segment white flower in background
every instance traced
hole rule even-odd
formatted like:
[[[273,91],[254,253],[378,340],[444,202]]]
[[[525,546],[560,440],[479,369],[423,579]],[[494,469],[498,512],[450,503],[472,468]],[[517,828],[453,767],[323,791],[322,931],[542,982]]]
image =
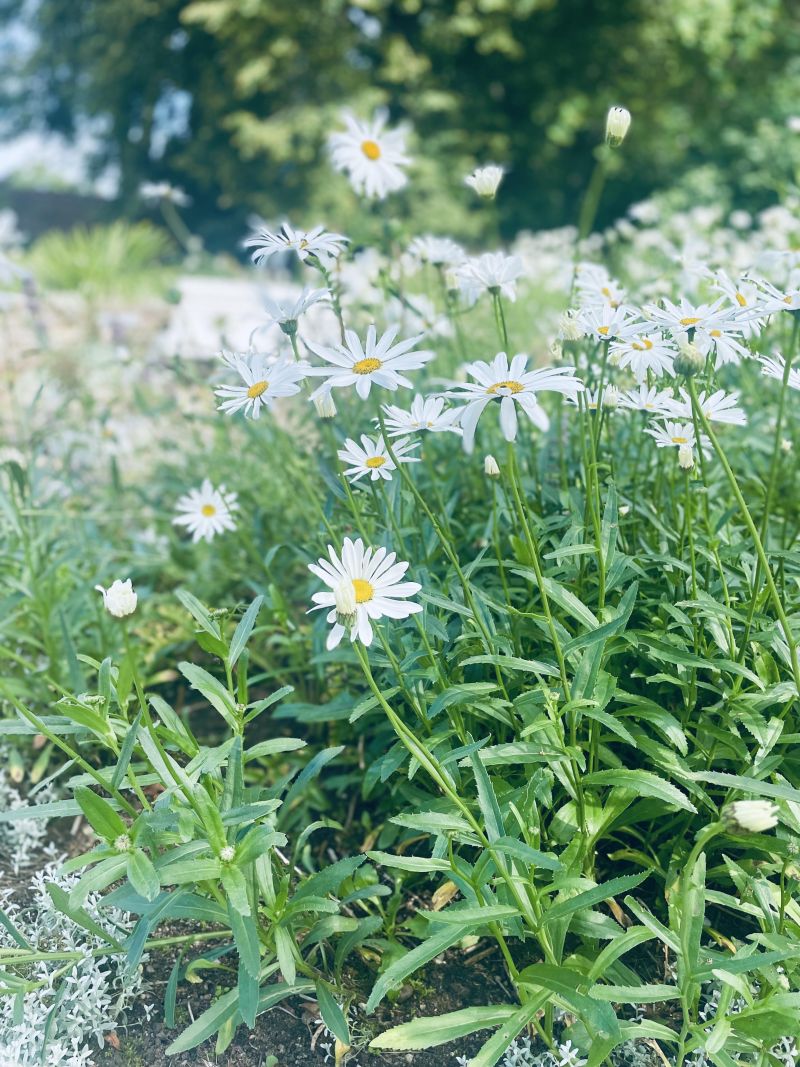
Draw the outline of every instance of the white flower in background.
[[[124,581],[118,579],[107,589],[98,584],[94,588],[102,593],[105,609],[112,615],[118,618],[123,618],[133,613],[137,606],[138,597],[132,586],[131,578]]]
[[[369,395],[372,383],[394,391],[400,386],[412,388],[412,382],[399,372],[421,368],[435,356],[430,350],[415,350],[415,346],[422,338],[422,334],[394,344],[399,329],[391,327],[378,338],[375,325],[369,325],[364,346],[354,331],[348,329],[345,334],[345,344],[329,348],[306,340],[306,345],[312,352],[332,366],[321,368],[311,368],[311,375],[325,375],[326,381],[312,394],[312,398],[335,387],[345,387],[355,384],[359,396],[365,400]]]
[[[484,461],[484,473],[487,477],[496,478],[500,476],[500,468],[494,456],[490,454],[486,454]]]
[[[213,487],[209,479],[205,479],[199,489],[194,489],[180,497],[176,503],[176,510],[180,513],[171,521],[176,525],[184,526],[192,535],[193,543],[203,539],[209,542],[217,535],[226,530],[234,530],[236,525],[231,513],[238,509],[237,494],[227,491],[222,484],[218,489]]]
[[[638,332],[642,325],[632,310],[624,305],[614,306],[608,302],[601,305],[582,308],[578,315],[578,322],[583,330],[585,335],[601,342],[624,338],[634,331]]]
[[[764,294],[764,301],[763,305],[765,313],[771,313],[779,311],[800,311],[800,288],[792,286],[782,290],[766,281],[759,281]]]
[[[631,114],[625,107],[615,106],[610,108],[607,114],[605,138],[608,145],[613,148],[619,147],[625,139],[631,124]]]
[[[479,196],[489,199],[494,199],[505,172],[504,168],[497,165],[491,164],[476,169],[464,179],[465,184],[472,188]]]
[[[331,134],[328,143],[333,166],[338,170],[346,172],[356,192],[371,199],[384,199],[388,193],[396,191],[403,187],[408,181],[404,169],[411,161],[405,151],[407,128],[386,129],[388,114],[385,109],[378,109],[370,120],[363,122],[350,113],[343,114],[346,130]]]
[[[766,376],[782,382],[785,371],[785,360],[782,355],[776,354],[775,358],[771,357],[762,356],[759,361],[762,367],[762,374]],[[788,376],[787,383],[789,387],[795,390],[800,390],[800,370],[796,369],[790,369]]]
[[[308,363],[284,359],[273,361],[258,353],[222,352],[222,360],[242,378],[242,385],[223,385],[215,390],[215,395],[221,399],[218,409],[230,415],[243,410],[245,416],[258,420],[262,408],[269,408],[275,399],[296,395],[300,390],[300,383],[307,375],[310,369]]]
[[[296,332],[297,323],[301,316],[311,307],[329,296],[329,291],[326,287],[312,290],[304,289],[300,296],[293,301],[289,300],[277,301],[265,296],[263,300],[266,312],[271,323],[277,324],[286,334]]]
[[[712,273],[711,287],[726,296],[734,312],[734,320],[737,328],[746,339],[757,336],[765,326],[765,318],[764,297],[755,281],[746,277],[741,277],[736,281],[732,280],[726,272],[720,269]]]
[[[416,393],[409,411],[387,403],[383,408],[386,415],[386,425],[392,438],[404,436],[422,431],[439,432],[446,431],[462,433],[457,424],[460,413],[458,408],[445,409],[445,399],[441,397],[425,397]]]
[[[651,425],[645,428],[645,433],[652,436],[658,448],[673,447],[678,449],[678,457],[680,466],[684,469],[690,469],[694,462],[694,450],[696,443],[695,431],[692,422],[682,423],[674,421],[668,421],[663,424]],[[701,440],[704,447],[709,447],[710,443],[704,435]]]
[[[449,238],[429,235],[414,238],[409,245],[409,253],[422,262],[437,266],[454,266],[462,263],[466,258],[466,254],[461,246]]]
[[[491,363],[479,361],[466,365],[465,371],[476,383],[465,383],[445,394],[454,399],[466,401],[460,417],[465,450],[470,453],[474,446],[474,437],[477,423],[486,406],[493,401],[500,401],[500,424],[505,439],[510,442],[515,439],[517,431],[517,403],[540,430],[546,430],[550,426],[548,416],[538,402],[536,394],[540,391],[553,391],[572,396],[583,389],[582,383],[574,376],[572,367],[547,368],[526,371],[529,356],[522,354],[515,355],[510,362],[506,353],[500,352]]]
[[[191,198],[180,188],[166,181],[160,182],[142,182],[139,187],[139,194],[142,199],[147,202],[157,203],[163,201],[169,202],[179,207],[188,206],[191,202]]]
[[[573,1045],[569,1039],[566,1043],[557,1045],[557,1053],[554,1057],[558,1067],[585,1067],[588,1061],[585,1057],[581,1057],[579,1049]],[[624,110],[622,109],[611,109],[614,110]]]
[[[694,304],[682,297],[677,305],[667,299],[663,300],[663,308],[653,304],[645,305],[643,312],[651,322],[675,332],[684,333],[688,330],[699,327],[710,329],[723,326],[732,320],[735,313],[733,307],[726,305],[725,297],[720,297],[711,304]]]
[[[609,359],[622,369],[629,367],[638,383],[644,382],[649,372],[658,376],[663,374],[674,375],[673,361],[677,350],[675,344],[654,333],[638,333],[612,343],[609,350]]]
[[[267,261],[276,254],[294,252],[303,263],[312,257],[317,259],[325,265],[338,257],[344,249],[348,239],[342,235],[328,232],[321,224],[309,231],[295,230],[286,221],[275,233],[265,227],[250,235],[244,242],[244,247],[256,249],[252,254],[253,262],[257,265]]]
[[[578,317],[579,313],[576,309],[568,308],[561,315],[559,319],[559,333],[561,338],[565,341],[576,341],[583,338],[584,332]]]
[[[360,446],[351,438],[346,439],[344,447],[337,452],[339,458],[346,466],[344,473],[354,484],[367,475],[372,482],[379,479],[390,481],[396,466],[389,453],[385,442],[382,437],[371,438],[362,433]],[[393,450],[398,462],[418,462],[416,458],[404,454],[417,444],[398,444]]]
[[[388,553],[385,548],[365,548],[360,538],[354,542],[345,537],[340,558],[332,546],[328,546],[329,559],[320,558],[317,564],[309,564],[309,570],[327,585],[331,591],[315,593],[312,597],[316,609],[330,608],[326,621],[333,624],[326,643],[329,650],[337,647],[348,628],[351,642],[357,639],[369,647],[373,639],[372,622],[384,617],[401,620],[423,609],[421,605],[404,599],[418,594],[422,586],[415,582],[403,582],[409,563],[396,561],[396,553]],[[355,611],[352,622],[347,628],[338,621],[337,601],[341,607],[351,607],[355,599]],[[342,587],[348,580],[353,586],[353,598],[345,597]]]
[[[793,448],[793,444],[791,440],[787,438],[783,438],[781,441],[781,450],[787,454],[791,452]]]
[[[722,812],[722,820],[728,832],[741,833],[760,833],[773,828],[777,825],[779,812],[777,806],[773,802],[766,800],[752,800],[748,801],[736,801],[726,806]]]
[[[456,268],[455,273],[458,285],[468,303],[474,303],[482,292],[502,295],[513,302],[516,298],[516,283],[523,270],[522,260],[517,256],[508,256],[501,252],[483,254],[479,257],[471,258]]]
[[[638,389],[621,393],[619,399],[619,408],[642,411],[652,415],[670,415],[669,403],[674,399],[670,390],[662,390],[642,384]]]
[[[578,295],[578,300],[580,308],[600,308],[607,304],[614,308],[618,307],[624,302],[625,290],[616,279],[612,278],[608,271],[602,265],[586,262],[578,263],[576,271],[576,287]]]
[[[567,397],[567,402],[579,406],[581,402],[588,411],[607,410],[613,410],[620,406],[621,392],[616,386],[609,384],[602,389],[592,390],[584,389],[580,394],[580,401],[578,395]]]
[[[747,421],[746,413],[738,406],[739,393],[735,392],[727,395],[724,390],[719,390],[709,396],[703,391],[698,394],[698,405],[709,421],[735,425],[745,425]],[[692,407],[691,398],[686,390],[682,388],[680,392],[680,399],[673,399],[667,402],[667,406],[675,417],[683,419],[692,419]]]

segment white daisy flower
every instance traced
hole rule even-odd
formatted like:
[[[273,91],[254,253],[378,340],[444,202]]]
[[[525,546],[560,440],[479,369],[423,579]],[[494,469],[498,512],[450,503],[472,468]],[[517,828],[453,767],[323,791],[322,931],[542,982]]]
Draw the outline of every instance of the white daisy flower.
[[[666,299],[663,300],[663,307],[651,304],[645,306],[643,311],[650,321],[672,331],[685,332],[689,329],[700,327],[707,329],[723,326],[732,320],[734,313],[733,307],[726,306],[725,297],[720,297],[711,304],[693,304],[682,296],[677,305]]]
[[[784,290],[779,289],[767,281],[760,281],[760,285],[764,293],[764,311],[770,313],[781,311],[800,311],[800,288],[790,287]]]
[[[746,338],[756,337],[765,326],[765,318],[764,297],[755,281],[744,276],[735,281],[731,279],[725,271],[720,269],[712,274],[711,287],[725,295],[734,311],[734,316],[737,327]]]
[[[422,431],[438,432],[449,431],[460,435],[461,431],[457,424],[460,412],[457,408],[445,409],[445,401],[443,397],[425,397],[416,393],[410,410],[405,410],[393,405],[384,404],[383,409],[386,414],[386,424],[391,438],[405,436]]]
[[[675,344],[655,333],[638,333],[621,340],[614,341],[609,348],[609,359],[615,365],[623,369],[629,366],[638,384],[644,382],[649,371],[656,375],[668,374],[673,377],[674,373],[673,361],[677,351]]]
[[[696,437],[693,423],[683,423],[675,421],[669,421],[663,424],[651,425],[645,428],[645,433],[653,437],[658,448],[677,448],[679,465],[682,469],[689,470],[694,466],[694,451],[696,444]],[[705,448],[710,447],[710,440],[703,434],[700,441]]]
[[[619,395],[619,407],[626,409],[642,411],[654,415],[667,415],[671,413],[668,404],[674,399],[670,390],[662,390],[642,384],[637,390],[630,390]]]
[[[271,361],[259,353],[222,352],[223,361],[241,377],[243,385],[223,385],[215,390],[215,395],[223,400],[217,409],[229,414],[244,410],[244,415],[258,420],[262,408],[269,408],[274,399],[296,395],[300,390],[300,383],[309,373],[310,368],[307,363],[283,359]]]
[[[735,392],[727,395],[724,390],[719,390],[709,396],[704,391],[699,394],[697,398],[699,406],[708,420],[731,425],[745,425],[747,421],[746,413],[738,406],[739,393]],[[691,398],[686,390],[682,388],[680,392],[681,399],[673,399],[667,402],[670,413],[680,419],[692,419],[692,407]]]
[[[555,391],[573,397],[584,385],[573,375],[574,367],[553,367],[527,371],[528,355],[516,354],[510,362],[506,353],[500,352],[492,362],[477,361],[464,367],[466,373],[475,379],[475,383],[465,383],[444,395],[467,402],[461,411],[460,422],[463,432],[464,449],[468,452],[472,451],[477,423],[486,406],[493,401],[500,401],[500,425],[505,438],[508,442],[515,440],[517,429],[517,403],[540,430],[548,430],[549,418],[539,404],[536,395],[538,391]]]
[[[396,466],[389,453],[385,442],[382,437],[371,438],[362,433],[360,446],[351,438],[346,439],[344,447],[337,452],[339,459],[345,464],[350,464],[344,472],[351,482],[356,482],[368,475],[372,482],[379,479],[390,481]],[[417,446],[413,443],[394,446],[393,450],[398,462],[417,462],[418,458],[404,455],[412,448]]]
[[[703,357],[707,356],[713,348],[715,355],[715,369],[727,364],[738,365],[743,358],[750,358],[753,354],[742,341],[742,336],[737,323],[732,323],[724,329],[717,327],[709,329],[702,327],[696,327],[693,342]],[[682,338],[678,336],[678,342],[688,339],[688,335]]]
[[[782,382],[785,371],[785,358],[781,355],[777,353],[775,358],[762,356],[759,361],[762,366],[762,374]],[[790,369],[787,382],[788,386],[795,390],[800,390],[800,370],[796,369]]]
[[[388,553],[385,548],[365,548],[360,538],[354,542],[345,537],[340,558],[332,546],[328,546],[329,559],[320,558],[317,564],[309,564],[309,570],[329,587],[330,591],[315,593],[312,597],[316,609],[330,609],[326,620],[333,625],[326,643],[329,650],[336,648],[348,629],[351,642],[357,639],[369,647],[373,639],[372,622],[382,618],[403,619],[422,610],[422,605],[404,599],[417,594],[421,588],[419,583],[402,581],[409,566],[408,562],[396,562],[396,553]],[[354,614],[340,614],[336,606],[350,610],[355,600]]]
[[[388,115],[385,109],[378,109],[370,121],[362,122],[349,112],[342,115],[347,130],[331,134],[328,141],[333,166],[338,170],[346,172],[356,192],[371,199],[384,199],[388,193],[396,191],[403,187],[408,180],[403,168],[412,162],[405,152],[406,128],[386,129]]]
[[[455,274],[459,287],[468,303],[474,303],[482,292],[486,292],[499,294],[514,302],[516,298],[516,283],[523,271],[523,263],[519,256],[508,256],[501,252],[483,254],[479,257],[471,258],[456,268]]]
[[[602,265],[587,262],[583,262],[578,265],[576,272],[576,286],[580,308],[600,308],[607,304],[614,308],[620,306],[625,300],[625,291],[618,281],[612,277]]]
[[[329,291],[326,287],[312,290],[304,289],[298,298],[294,301],[286,300],[277,301],[265,296],[263,301],[270,323],[278,324],[284,332],[295,332],[298,320],[310,307],[329,296]]]
[[[461,246],[449,238],[429,235],[414,238],[410,244],[408,250],[410,254],[419,260],[437,266],[455,266],[461,264],[466,258],[466,254]]]
[[[372,383],[394,391],[400,386],[412,388],[412,382],[399,372],[405,370],[419,369],[434,357],[434,352],[427,350],[415,350],[415,346],[422,338],[422,334],[394,344],[398,329],[390,326],[378,339],[375,324],[369,326],[364,346],[353,330],[345,331],[345,343],[332,348],[306,341],[307,348],[332,366],[321,368],[312,368],[310,373],[314,375],[325,375],[326,381],[312,394],[312,398],[334,387],[344,387],[355,384],[359,396],[365,400],[369,395]]]
[[[583,403],[588,411],[607,410],[613,410],[620,406],[621,393],[619,389],[611,383],[600,389],[592,390],[586,389],[582,390],[581,395]],[[567,402],[577,406],[579,403],[578,396],[567,396]]]
[[[264,227],[248,237],[243,246],[256,249],[252,255],[253,262],[258,265],[269,260],[273,255],[294,251],[300,260],[304,262],[313,257],[325,264],[339,257],[349,239],[340,234],[327,232],[323,226],[317,226],[308,231],[295,230],[285,221],[276,233]]]
[[[464,178],[465,184],[473,189],[479,196],[489,199],[493,199],[505,173],[504,168],[497,165],[491,164],[476,169],[469,175]]]
[[[730,803],[722,810],[722,820],[728,832],[741,833],[762,833],[777,826],[779,814],[779,809],[772,801],[764,800],[745,800]]]
[[[604,303],[601,305],[583,308],[578,312],[577,320],[587,337],[591,337],[600,342],[616,339],[623,339],[641,328],[642,324],[632,309],[622,304],[615,306],[610,303]]]
[[[172,520],[173,524],[184,526],[192,533],[193,543],[203,539],[209,542],[218,534],[226,530],[235,530],[235,522],[231,513],[238,509],[237,494],[227,491],[224,485],[215,490],[209,479],[205,479],[199,489],[194,489],[179,498],[176,504],[176,510],[180,513]]]

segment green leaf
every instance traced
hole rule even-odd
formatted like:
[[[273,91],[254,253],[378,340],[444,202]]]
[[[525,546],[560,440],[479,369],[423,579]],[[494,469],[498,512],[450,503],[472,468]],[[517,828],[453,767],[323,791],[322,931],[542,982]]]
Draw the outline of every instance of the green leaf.
[[[499,1031],[485,1043],[476,1055],[469,1062],[469,1067],[493,1067],[515,1039],[531,1022],[550,998],[549,993],[545,992],[529,997],[520,1007],[504,1020]]]
[[[159,877],[149,857],[141,849],[136,849],[128,854],[127,869],[127,875],[130,882],[136,892],[149,901],[155,900],[160,890]]]
[[[189,1050],[202,1043],[215,1034],[236,1013],[239,995],[237,989],[233,989],[220,997],[168,1046],[166,1051],[168,1055],[172,1056]]]
[[[339,1041],[346,1046],[351,1045],[351,1038],[346,1018],[341,1008],[324,982],[318,981],[316,985],[317,1000],[323,1022]]]
[[[800,805],[800,790],[783,783],[772,783],[760,781],[750,777],[720,772],[694,772],[690,775],[693,780],[722,786],[732,789],[737,789],[745,794],[787,800]]]
[[[469,931],[462,925],[446,926],[444,930],[436,933],[396,960],[380,975],[373,988],[366,1006],[367,1014],[371,1013],[381,1001],[388,991],[398,986],[411,974],[459,941]]]
[[[177,590],[176,595],[185,608],[195,619],[203,630],[217,639],[221,639],[221,633],[217,624],[212,620],[210,615],[206,609],[194,595],[185,590]]]
[[[251,977],[258,978],[260,969],[260,944],[255,920],[252,915],[243,916],[229,899],[228,906],[228,917],[241,963]]]
[[[238,732],[238,718],[234,699],[222,683],[202,668],[196,665],[183,661],[178,664],[178,668],[193,688],[202,694],[234,731]]]
[[[472,1007],[438,1016],[420,1017],[386,1031],[370,1042],[370,1048],[398,1051],[416,1051],[438,1046],[468,1035],[479,1030],[500,1026],[514,1015],[516,1009],[512,1006],[499,1005],[483,1007]]]
[[[82,787],[75,790],[75,799],[92,827],[100,837],[106,840],[109,844],[113,844],[116,838],[127,833],[126,825],[120,816],[106,800],[89,788]]]
[[[141,708],[137,713],[132,724],[127,731],[111,781],[111,789],[118,789],[127,772],[136,742],[142,715]]]
[[[587,774],[582,780],[584,785],[608,785],[628,789],[641,796],[654,798],[695,814],[697,809],[687,797],[673,784],[648,771],[641,770],[608,769]]]
[[[230,666],[234,666],[245,648],[255,624],[258,614],[265,598],[260,595],[255,598],[238,624],[231,640],[228,658]]]
[[[621,876],[553,904],[547,909],[544,921],[548,924],[580,910],[592,907],[640,885],[650,875],[649,871],[642,874]]]
[[[388,867],[413,872],[451,871],[451,863],[447,860],[434,858],[407,856],[399,856],[379,851],[369,851],[366,855],[375,862]]]
[[[68,893],[55,883],[48,883],[46,888],[55,908],[70,919],[74,923],[100,940],[109,944],[119,951],[122,947],[120,942],[110,934],[92,918],[86,910],[79,906],[73,906],[70,901],[70,897]]]
[[[287,983],[291,985],[296,981],[296,947],[294,938],[289,930],[281,926],[275,926],[274,933],[276,953],[281,973]]]
[[[426,918],[432,923],[461,923],[472,928],[494,922],[518,918],[520,913],[518,907],[505,905],[489,905],[474,907],[457,905],[438,912],[434,911],[420,910],[418,914]]]
[[[470,657],[460,662],[462,667],[475,664],[485,664],[494,665],[504,669],[552,677],[560,677],[560,672],[557,666],[540,661],[520,658],[511,656],[493,655],[482,655]]]
[[[644,1003],[657,1003],[674,999],[680,999],[681,993],[675,985],[657,984],[637,986],[596,985],[588,992],[592,998],[613,1003],[639,1004]]]
[[[227,863],[221,865],[220,877],[224,888],[228,896],[229,905],[236,909],[243,916],[249,916],[251,911],[248,897],[246,880],[242,872],[236,867]]]

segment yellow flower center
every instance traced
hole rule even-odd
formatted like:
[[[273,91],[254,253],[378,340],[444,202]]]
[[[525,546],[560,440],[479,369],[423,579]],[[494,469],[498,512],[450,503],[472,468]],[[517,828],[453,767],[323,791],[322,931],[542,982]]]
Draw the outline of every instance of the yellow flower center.
[[[700,317],[687,317],[679,320],[680,325],[687,326],[691,326],[695,325],[700,321]]]
[[[382,456],[375,456],[367,458],[365,465],[371,469],[377,469],[383,466],[386,462],[386,458]]]
[[[747,300],[741,292],[736,292],[735,297],[736,300],[741,307],[747,306]]]
[[[793,299],[792,296],[788,295],[783,298],[783,302],[787,304],[787,305],[791,305],[793,303]]]
[[[355,594],[356,603],[361,604],[370,601],[374,595],[374,589],[370,582],[361,578],[355,578],[352,582]]]
[[[201,511],[202,515],[206,517],[211,517],[215,515],[217,511],[216,507],[211,504],[206,504],[202,506]]]
[[[641,343],[633,342],[632,344],[632,348],[638,351],[646,351],[652,349],[654,346],[652,341],[646,338],[642,338]]]
[[[523,391],[524,387],[519,381],[510,380],[506,380],[494,384],[488,387],[487,392],[490,394],[512,395]]]
[[[608,335],[610,327],[606,325],[598,327],[598,332],[604,336]]]
[[[712,337],[718,338],[722,336],[722,334],[720,330],[717,329],[709,331],[709,335]]]
[[[674,444],[679,445],[683,445],[688,443],[688,438],[681,436],[673,436],[671,439]]]
[[[367,139],[362,142],[361,149],[365,157],[371,161],[375,161],[379,159],[382,153],[379,144],[373,140]]]
[[[247,391],[248,398],[254,399],[259,397],[267,390],[269,383],[267,380],[264,380],[253,383]]]
[[[357,361],[352,368],[353,372],[360,375],[365,375],[370,374],[378,370],[382,365],[380,360],[373,358],[367,358]]]

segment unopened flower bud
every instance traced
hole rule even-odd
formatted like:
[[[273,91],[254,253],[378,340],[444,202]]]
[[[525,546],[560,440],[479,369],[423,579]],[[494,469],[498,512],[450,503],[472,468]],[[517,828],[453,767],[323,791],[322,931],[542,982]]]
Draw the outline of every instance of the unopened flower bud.
[[[627,515],[630,511],[630,505],[620,505],[618,511],[619,511],[619,515],[623,517]]]
[[[792,451],[793,445],[791,440],[784,438],[781,442],[781,448],[784,453],[788,453]]]
[[[729,832],[740,833],[760,833],[775,827],[778,821],[778,808],[773,802],[765,800],[752,800],[750,801],[736,801],[726,806],[722,813],[722,821],[725,827]]]
[[[134,590],[130,578],[123,582],[117,578],[107,590],[98,584],[95,589],[101,592],[106,610],[112,615],[119,618],[132,614],[136,609],[138,597]]]
[[[231,862],[235,856],[235,848],[230,845],[226,845],[220,850],[219,857],[223,862]]]
[[[337,410],[334,400],[329,390],[314,398],[314,404],[317,414],[321,418],[331,418],[335,417]]]
[[[352,627],[356,614],[357,604],[354,582],[348,578],[343,578],[336,587],[334,595],[337,623],[347,629]]]
[[[693,447],[689,444],[683,444],[679,446],[678,458],[680,469],[688,470],[692,469],[694,465]]]
[[[559,323],[559,331],[562,337],[566,341],[575,341],[580,340],[583,336],[584,332],[577,319],[577,312],[573,309],[568,309],[560,316]]]
[[[491,454],[487,454],[484,460],[484,472],[487,477],[496,478],[500,476],[500,468],[495,458]]]
[[[630,113],[626,108],[616,106],[609,109],[606,122],[606,143],[612,148],[616,148],[620,146],[624,140],[628,132],[631,122],[631,117]]]
[[[703,368],[705,361],[704,357],[697,347],[697,346],[690,342],[684,342],[679,345],[679,351],[674,360],[674,369],[678,374],[690,377],[694,375]]]
[[[125,853],[130,851],[132,847],[131,839],[127,833],[123,833],[116,837],[114,841],[113,846],[118,853]]]
[[[472,188],[482,197],[493,200],[504,174],[504,169],[496,165],[489,165],[478,169],[464,179],[465,183]]]

